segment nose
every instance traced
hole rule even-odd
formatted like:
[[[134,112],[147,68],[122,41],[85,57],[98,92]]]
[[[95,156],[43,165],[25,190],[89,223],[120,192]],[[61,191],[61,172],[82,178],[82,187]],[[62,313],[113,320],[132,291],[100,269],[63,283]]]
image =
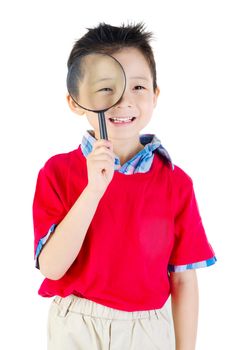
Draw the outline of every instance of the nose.
[[[127,89],[125,90],[123,95],[119,101],[119,102],[114,106],[118,108],[123,108],[132,107],[133,105],[132,97]]]

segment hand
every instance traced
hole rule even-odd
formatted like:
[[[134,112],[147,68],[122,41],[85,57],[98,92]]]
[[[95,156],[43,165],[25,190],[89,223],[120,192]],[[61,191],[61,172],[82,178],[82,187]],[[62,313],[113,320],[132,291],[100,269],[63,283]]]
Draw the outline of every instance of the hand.
[[[113,152],[113,146],[111,142],[107,140],[102,139],[98,140],[94,143],[92,152],[87,156],[88,186],[87,184],[88,189],[89,189],[95,193],[99,193],[103,195],[108,186],[112,179],[114,174],[114,163],[115,155]]]

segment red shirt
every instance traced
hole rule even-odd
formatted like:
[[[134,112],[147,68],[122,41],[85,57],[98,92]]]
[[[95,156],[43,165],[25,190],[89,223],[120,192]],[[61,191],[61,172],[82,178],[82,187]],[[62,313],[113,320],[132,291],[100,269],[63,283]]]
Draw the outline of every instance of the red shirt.
[[[76,259],[63,277],[58,280],[52,280],[45,278],[38,292],[42,297],[50,297],[56,295],[63,297],[73,294],[119,310],[132,311],[159,309],[164,305],[170,293],[168,265],[185,265],[210,259],[215,255],[207,239],[199,212],[194,192],[192,180],[185,172],[175,165],[174,170],[157,154],[149,171],[145,173],[138,173],[127,175],[115,171],[114,176],[99,204],[88,230],[81,249]],[[33,211],[35,242],[35,250],[41,238],[45,236],[53,224],[59,224],[87,185],[87,171],[86,160],[80,148],[69,153],[57,155],[49,159],[39,173],[36,188],[33,206]]]

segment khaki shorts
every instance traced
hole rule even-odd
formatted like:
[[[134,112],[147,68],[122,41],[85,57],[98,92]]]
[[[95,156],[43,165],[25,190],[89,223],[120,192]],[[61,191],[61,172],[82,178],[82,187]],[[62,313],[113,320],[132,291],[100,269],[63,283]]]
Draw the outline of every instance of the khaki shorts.
[[[48,319],[48,350],[147,350],[174,350],[173,333],[171,329],[171,317],[166,305],[162,309],[145,311],[127,312],[107,307],[89,300],[71,295],[65,298],[55,297],[50,307]]]

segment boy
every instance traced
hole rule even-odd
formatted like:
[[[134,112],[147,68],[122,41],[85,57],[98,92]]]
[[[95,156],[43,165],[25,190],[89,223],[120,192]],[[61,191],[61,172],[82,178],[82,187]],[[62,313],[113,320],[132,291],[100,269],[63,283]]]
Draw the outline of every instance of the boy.
[[[55,296],[49,312],[48,329],[48,350],[96,349],[145,350],[155,349],[170,350],[172,346],[169,315],[165,303],[171,293],[176,350],[195,350],[197,326],[198,298],[196,268],[214,264],[216,260],[214,253],[207,239],[198,209],[191,178],[177,166],[173,164],[169,155],[154,134],[139,135],[150,120],[160,92],[156,82],[156,67],[149,41],[152,35],[144,30],[143,24],[115,27],[103,23],[87,32],[73,47],[68,62],[69,69],[75,59],[89,53],[98,52],[110,54],[120,62],[126,73],[127,83],[123,98],[105,113],[109,141],[100,139],[97,114],[82,109],[67,95],[68,104],[74,113],[85,115],[93,129],[86,132],[80,146],[76,150],[50,158],[39,172],[33,206],[36,265],[45,277],[38,293],[45,298]]]

